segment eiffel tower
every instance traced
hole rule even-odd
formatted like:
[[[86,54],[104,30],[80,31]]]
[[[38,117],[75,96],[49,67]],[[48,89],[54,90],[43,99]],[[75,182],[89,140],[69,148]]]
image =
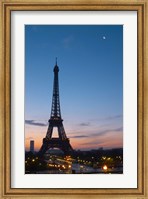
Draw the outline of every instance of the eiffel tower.
[[[70,144],[70,142],[66,135],[63,124],[63,121],[61,117],[60,103],[59,94],[59,85],[58,76],[59,68],[57,65],[57,57],[56,60],[56,64],[55,64],[53,72],[54,72],[54,82],[53,89],[52,104],[51,113],[49,121],[48,129],[45,138],[43,138],[43,142],[38,154],[41,156],[43,156],[46,152],[48,150],[51,148],[57,148],[61,149],[64,153],[66,155],[70,155],[73,150]],[[52,138],[53,128],[56,127],[57,127],[58,131],[58,138]]]

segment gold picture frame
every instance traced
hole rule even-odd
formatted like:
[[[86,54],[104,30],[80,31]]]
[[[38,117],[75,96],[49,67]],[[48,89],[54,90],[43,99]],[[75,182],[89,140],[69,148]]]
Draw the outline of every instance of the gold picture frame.
[[[56,1],[48,0],[2,0],[0,3],[1,12],[0,41],[0,88],[1,93],[0,98],[0,105],[1,109],[0,114],[0,181],[0,198],[23,198],[24,196],[27,198],[64,198],[104,198],[148,198],[148,159],[148,146],[146,149],[146,141],[148,144],[148,137],[147,133],[148,127],[147,109],[148,111],[147,101],[148,65],[148,46],[147,37],[148,33],[147,28],[147,20],[148,2],[144,1],[129,0],[111,1],[92,0],[91,2],[86,0],[54,0]],[[10,38],[11,33],[10,30],[11,11],[15,10],[21,11],[28,10],[37,10],[41,11],[50,10],[64,10],[62,11],[70,10],[72,11],[79,10],[124,11],[137,11],[138,15],[138,86],[138,155],[138,188],[124,189],[78,189],[28,189],[18,189],[16,188],[12,189],[10,185],[11,179],[10,180],[11,172],[10,174],[11,162],[10,150],[11,132],[11,97],[10,93],[11,81],[11,66],[10,61],[11,57]]]

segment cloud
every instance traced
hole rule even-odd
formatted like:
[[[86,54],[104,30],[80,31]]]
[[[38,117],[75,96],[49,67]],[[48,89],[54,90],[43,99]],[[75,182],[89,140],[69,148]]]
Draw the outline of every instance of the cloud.
[[[71,134],[75,134],[69,137],[72,138],[86,138],[101,137],[106,136],[108,134],[109,135],[114,132],[114,133],[117,132],[122,132],[123,131],[123,127],[118,127],[120,128],[108,129],[100,130],[99,132],[99,129],[97,133],[97,131],[93,133],[91,132],[86,132],[88,133],[84,132],[83,133],[80,131],[74,132]]]
[[[107,134],[111,132],[119,132],[123,130],[123,127],[119,127],[121,128],[112,129],[108,129],[101,131],[100,131],[97,133],[92,134],[91,136],[101,136]]]
[[[81,135],[77,135],[79,136],[72,136],[69,138],[85,138],[90,136]]]
[[[106,117],[105,120],[108,120],[119,119],[123,117],[123,115],[116,115],[114,116]]]
[[[123,115],[121,114],[116,115],[107,117],[103,117],[91,119],[90,121],[95,122],[103,122],[101,121],[106,122],[110,121],[109,122],[111,121],[109,120],[113,121],[111,120],[116,120],[124,118],[123,117]],[[104,125],[104,124],[103,123],[103,125]]]
[[[114,131],[123,131],[123,127],[119,127],[121,128],[114,129]]]
[[[72,35],[70,35],[68,36],[62,40],[62,44],[63,44],[65,48],[69,48],[74,39]]]
[[[77,135],[74,135],[68,137],[70,138],[78,139],[85,138],[83,139],[87,138],[94,139],[99,139],[97,138],[101,139],[105,139],[107,137],[113,136],[114,138],[114,134],[119,132],[119,133],[121,132],[122,134],[123,127],[118,127],[120,128],[110,129],[101,130],[95,133],[91,133],[87,134],[89,133],[85,134],[82,134],[82,132],[77,132],[73,133]],[[97,142],[98,144],[98,141]]]
[[[102,141],[95,141],[91,142],[92,141],[89,142],[81,143],[81,145],[91,145],[102,144]]]
[[[47,126],[47,123],[41,123],[34,120],[25,120],[25,124],[37,126]]]
[[[80,123],[79,126],[90,126],[90,123],[88,122],[86,123]]]
[[[122,127],[119,128],[118,128],[110,130],[109,129],[103,130],[97,133],[93,134],[88,137],[90,138],[84,141],[86,142],[81,143],[82,147],[80,148],[83,148],[85,146],[87,149],[89,145],[89,148],[97,148],[102,147],[109,148],[107,147],[111,148],[118,147],[122,147],[123,145],[122,129]]]
[[[100,131],[97,133],[92,134],[91,136],[101,136],[106,134],[111,131],[109,130],[102,130],[104,131]]]

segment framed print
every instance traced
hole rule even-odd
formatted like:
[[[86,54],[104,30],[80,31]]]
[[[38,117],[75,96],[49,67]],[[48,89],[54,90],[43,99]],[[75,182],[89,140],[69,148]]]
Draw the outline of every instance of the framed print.
[[[89,197],[96,198],[147,198],[147,133],[147,35],[147,3],[134,1],[105,2],[99,1],[54,1],[34,0],[29,1],[25,0],[19,1],[1,1],[1,52],[1,147],[1,170],[0,174],[2,182],[0,188],[2,198],[42,197],[55,198],[85,198]]]

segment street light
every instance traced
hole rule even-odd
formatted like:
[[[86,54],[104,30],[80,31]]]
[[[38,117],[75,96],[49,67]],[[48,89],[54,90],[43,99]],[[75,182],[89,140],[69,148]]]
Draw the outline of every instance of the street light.
[[[106,172],[108,168],[105,164],[103,167],[104,172],[105,170]]]

